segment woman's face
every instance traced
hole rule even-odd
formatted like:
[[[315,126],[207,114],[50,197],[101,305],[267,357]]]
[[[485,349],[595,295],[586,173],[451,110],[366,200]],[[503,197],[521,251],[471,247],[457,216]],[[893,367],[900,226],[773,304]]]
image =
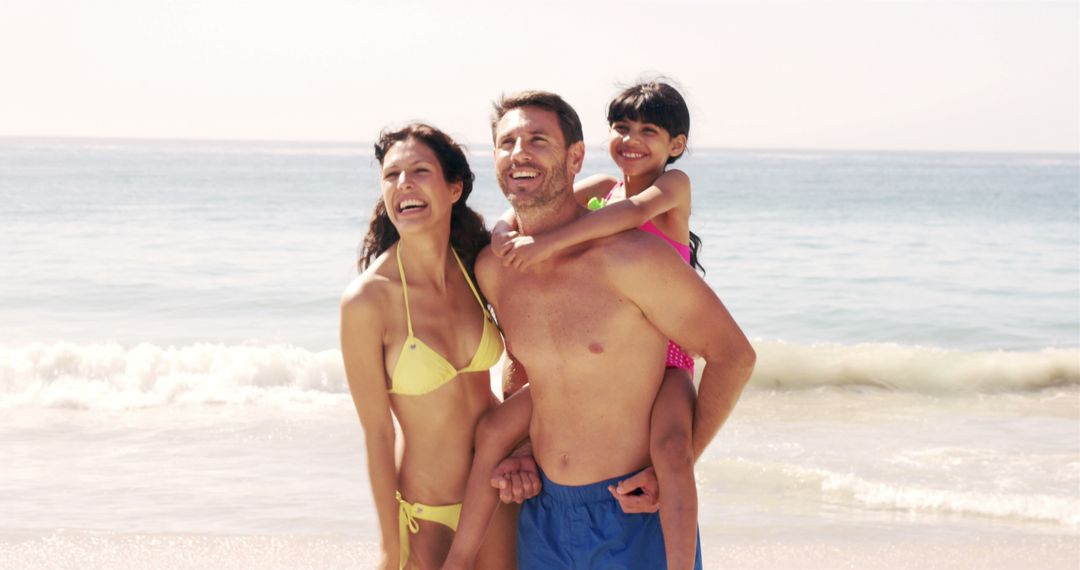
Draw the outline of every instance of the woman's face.
[[[427,145],[416,139],[410,138],[394,144],[385,154],[381,170],[381,195],[390,220],[401,235],[449,223],[451,209],[462,194],[462,182],[450,183],[446,181],[437,156]]]

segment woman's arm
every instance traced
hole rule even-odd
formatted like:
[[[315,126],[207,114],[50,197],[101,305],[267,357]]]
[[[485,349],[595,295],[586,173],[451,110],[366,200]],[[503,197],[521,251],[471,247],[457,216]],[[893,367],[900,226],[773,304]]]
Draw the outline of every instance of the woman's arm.
[[[546,259],[558,251],[584,242],[635,228],[663,213],[680,206],[689,207],[691,191],[689,176],[678,170],[671,170],[660,176],[654,184],[635,196],[613,203],[552,231],[534,236],[518,236],[512,240],[513,249],[506,254],[504,264],[520,269]]]
[[[364,433],[370,482],[381,533],[384,567],[394,569],[398,567],[399,552],[397,486],[397,473],[394,450],[395,432],[386,385],[382,343],[384,327],[379,309],[380,303],[369,285],[360,284],[346,292],[341,302],[341,348],[349,387]]]
[[[488,411],[478,423],[476,434],[476,450],[467,483],[465,496],[457,530],[443,569],[447,570],[472,567],[499,502],[499,493],[492,485],[491,476],[496,465],[513,450],[515,446],[528,435],[532,406],[528,387],[520,390],[501,404]]]

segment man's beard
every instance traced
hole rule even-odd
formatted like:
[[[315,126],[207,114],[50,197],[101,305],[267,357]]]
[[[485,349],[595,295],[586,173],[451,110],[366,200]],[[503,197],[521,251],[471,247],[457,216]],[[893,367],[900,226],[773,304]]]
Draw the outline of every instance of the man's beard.
[[[513,183],[510,179],[500,176],[499,181],[502,192],[516,213],[535,216],[535,214],[552,208],[563,194],[567,193],[568,179],[566,175],[565,162],[557,165],[553,168],[544,172],[544,182],[542,186],[525,194],[507,191],[508,182]]]

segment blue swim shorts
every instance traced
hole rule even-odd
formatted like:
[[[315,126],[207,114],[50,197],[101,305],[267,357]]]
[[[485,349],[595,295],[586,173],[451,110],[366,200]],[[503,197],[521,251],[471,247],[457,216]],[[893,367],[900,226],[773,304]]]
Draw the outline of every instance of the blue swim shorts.
[[[552,482],[540,471],[543,488],[539,495],[525,502],[520,512],[517,536],[517,557],[519,570],[666,569],[666,558],[659,514],[625,514],[607,487],[629,477],[634,473],[583,486],[565,486]],[[700,534],[698,539],[695,569],[701,570]]]

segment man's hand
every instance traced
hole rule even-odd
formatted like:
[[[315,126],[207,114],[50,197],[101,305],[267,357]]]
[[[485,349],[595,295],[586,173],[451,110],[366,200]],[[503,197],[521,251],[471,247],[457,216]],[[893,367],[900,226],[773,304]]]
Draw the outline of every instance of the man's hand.
[[[518,232],[512,230],[505,232],[497,231],[493,231],[491,235],[491,248],[493,253],[498,257],[504,257],[513,247],[513,240],[518,237]]]
[[[618,502],[624,513],[632,514],[637,513],[651,513],[659,511],[659,488],[654,469],[650,466],[629,478],[619,482],[616,486],[609,486],[608,489]]]
[[[500,500],[504,503],[520,503],[539,494],[541,485],[537,467],[531,453],[511,455],[501,461],[492,472],[491,485],[499,490]]]
[[[509,242],[511,246],[502,256],[504,266],[520,270],[526,269],[534,264],[541,262],[551,257],[554,252],[548,245],[547,241],[537,239],[532,236],[515,236]]]

